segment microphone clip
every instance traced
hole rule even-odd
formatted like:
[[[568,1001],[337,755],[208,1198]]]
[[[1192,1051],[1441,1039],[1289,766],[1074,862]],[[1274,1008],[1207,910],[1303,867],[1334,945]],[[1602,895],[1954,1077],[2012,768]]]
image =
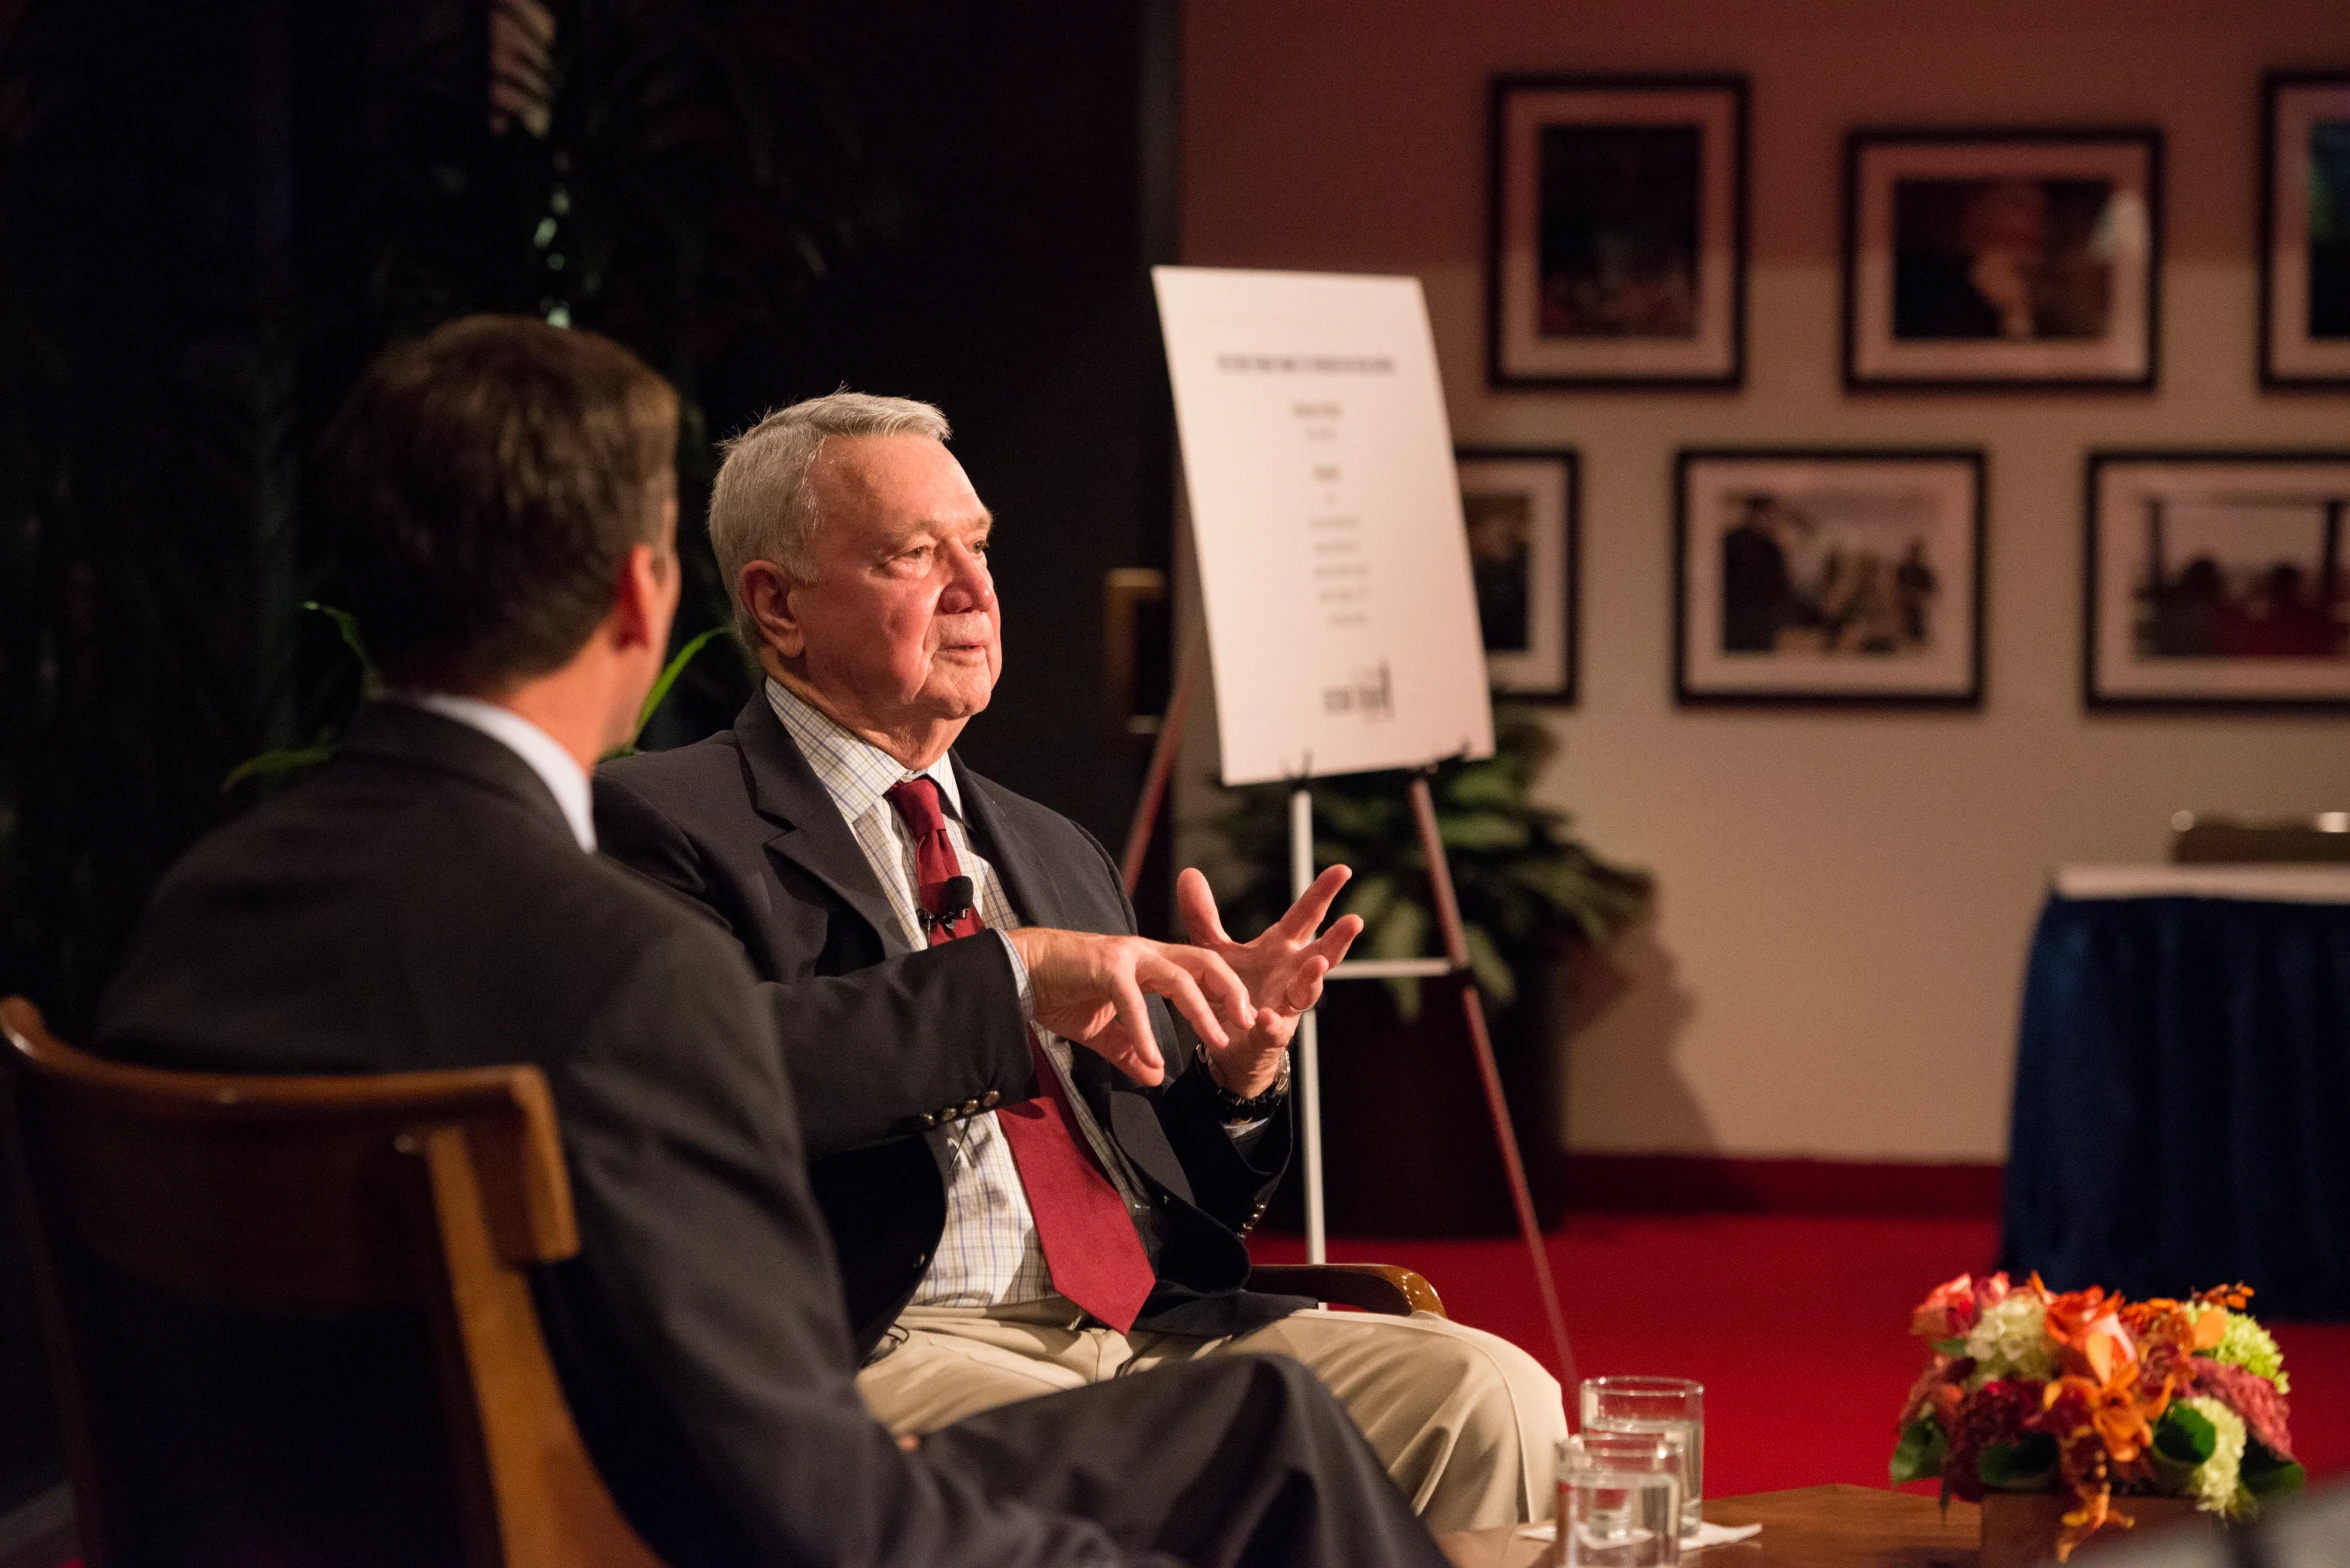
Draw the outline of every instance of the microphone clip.
[[[946,880],[940,889],[938,910],[921,910],[920,920],[926,936],[932,931],[953,926],[972,912],[975,899],[975,887],[971,877],[959,875]]]

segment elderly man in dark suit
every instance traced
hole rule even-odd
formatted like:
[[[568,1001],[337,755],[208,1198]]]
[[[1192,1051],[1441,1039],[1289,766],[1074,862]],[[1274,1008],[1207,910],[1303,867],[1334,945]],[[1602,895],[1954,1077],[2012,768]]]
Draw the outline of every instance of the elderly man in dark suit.
[[[735,598],[737,630],[769,677],[730,730],[694,746],[607,763],[596,775],[597,822],[606,851],[708,911],[744,947],[782,1031],[819,1201],[840,1253],[868,1407],[899,1432],[923,1432],[1006,1401],[1232,1351],[1279,1351],[1312,1365],[1347,1405],[1403,1490],[1435,1529],[1459,1529],[1545,1516],[1563,1414],[1557,1383],[1515,1345],[1432,1315],[1373,1319],[1249,1290],[1244,1231],[1257,1218],[1290,1153],[1287,1043],[1361,923],[1350,915],[1314,935],[1347,874],[1334,868],[1272,930],[1244,945],[1225,936],[1203,877],[1186,870],[1177,889],[1194,946],[1143,942],[1109,856],[1077,824],[964,768],[950,746],[990,698],[1003,658],[987,551],[993,520],[945,445],[947,422],[928,404],[842,392],[779,411],[731,444],[712,499],[711,539]]]
[[[799,1119],[773,1012],[755,993],[738,945],[593,851],[588,767],[624,740],[663,656],[676,596],[673,393],[616,345],[525,319],[472,318],[392,352],[369,373],[330,435],[328,485],[370,647],[387,682],[322,774],[199,846],[167,879],[104,1009],[104,1048],[162,1066],[286,1072],[424,1069],[527,1060],[549,1075],[577,1209],[582,1252],[535,1282],[553,1354],[589,1447],[631,1521],[678,1565],[1198,1562],[1442,1563],[1344,1413],[1304,1369],[1270,1356],[1192,1366],[1005,1408],[911,1439],[896,1437],[863,1409],[831,1246],[808,1189]],[[378,1375],[367,1357],[341,1370],[310,1364],[288,1393],[331,1438],[340,1401]],[[387,1516],[382,1561],[451,1561],[431,1522]],[[1067,987],[1068,1007],[1116,1008],[1132,999],[1115,979]]]

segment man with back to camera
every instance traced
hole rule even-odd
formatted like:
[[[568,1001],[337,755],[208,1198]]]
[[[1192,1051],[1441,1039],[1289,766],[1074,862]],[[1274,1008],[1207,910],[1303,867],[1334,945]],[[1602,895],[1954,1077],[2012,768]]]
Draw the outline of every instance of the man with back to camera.
[[[1290,1153],[1286,1044],[1361,923],[1352,915],[1313,935],[1347,875],[1335,867],[1269,932],[1245,945],[1226,937],[1204,878],[1187,869],[1177,887],[1188,930],[1247,990],[1237,1012],[1216,983],[1163,988],[1198,1039],[1179,1038],[1165,1004],[1127,989],[1115,1013],[1063,990],[1140,939],[1115,871],[1102,847],[1074,823],[969,771],[948,748],[991,695],[1001,662],[997,603],[985,556],[993,520],[946,446],[946,420],[929,404],[843,392],[777,411],[730,445],[712,497],[711,536],[744,639],[769,677],[730,730],[690,747],[608,763],[596,775],[598,829],[606,851],[714,914],[743,945],[780,1024],[819,1201],[841,1258],[867,1406],[894,1430],[919,1433],[1003,1402],[1231,1350],[1278,1350],[1311,1365],[1341,1397],[1426,1523],[1450,1531],[1546,1516],[1564,1415],[1556,1380],[1509,1342],[1424,1314],[1403,1320],[1323,1311],[1300,1299],[1250,1292],[1244,1242]]]
[[[390,694],[363,707],[333,761],[313,779],[200,844],[166,879],[105,1005],[101,1041],[109,1053],[167,1067],[283,1072],[408,1070],[529,1061],[552,1085],[582,1241],[579,1256],[533,1279],[551,1350],[589,1449],[628,1517],[669,1562],[684,1564],[1442,1563],[1342,1410],[1304,1369],[1270,1356],[1192,1366],[1005,1408],[901,1443],[861,1407],[839,1276],[813,1202],[781,1045],[734,943],[594,853],[588,767],[625,739],[663,657],[677,594],[674,392],[615,344],[522,318],[470,318],[387,353],[365,377],[328,435],[325,487],[354,583],[354,607]],[[1238,983],[1214,958],[1136,942],[1089,976],[1052,973],[1065,1007],[1111,1010],[1148,990],[1208,985],[1239,1011]],[[454,1560],[444,1540],[387,1561]],[[431,1520],[387,1525],[430,1540]],[[330,1406],[314,1425],[339,1442]]]

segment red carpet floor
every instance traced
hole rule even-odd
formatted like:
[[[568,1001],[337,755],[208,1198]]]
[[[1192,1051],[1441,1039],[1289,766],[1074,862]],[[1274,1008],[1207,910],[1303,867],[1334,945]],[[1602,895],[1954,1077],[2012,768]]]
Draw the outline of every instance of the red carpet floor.
[[[1797,1216],[1647,1216],[1575,1214],[1548,1241],[1580,1374],[1649,1373],[1698,1378],[1707,1389],[1706,1491],[1720,1497],[1831,1481],[1885,1486],[1893,1423],[1923,1357],[1905,1331],[1910,1308],[1943,1278],[1983,1269],[1997,1248],[1997,1223],[1973,1219]],[[1431,1278],[1453,1318],[1512,1338],[1556,1371],[1526,1255],[1515,1240],[1333,1239],[1333,1260],[1405,1263]],[[2312,1477],[2350,1475],[2350,1324],[2272,1324],[2292,1377],[2291,1430]],[[1252,1237],[1255,1256],[1267,1263],[1303,1261],[1302,1239]]]

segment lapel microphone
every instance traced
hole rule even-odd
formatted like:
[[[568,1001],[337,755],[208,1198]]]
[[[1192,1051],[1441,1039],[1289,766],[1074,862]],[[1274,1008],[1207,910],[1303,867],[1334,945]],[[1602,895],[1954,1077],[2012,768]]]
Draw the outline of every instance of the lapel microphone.
[[[926,934],[931,929],[953,925],[971,911],[975,897],[975,887],[971,877],[959,875],[946,880],[941,889],[939,910],[932,912],[924,912],[922,918]]]

